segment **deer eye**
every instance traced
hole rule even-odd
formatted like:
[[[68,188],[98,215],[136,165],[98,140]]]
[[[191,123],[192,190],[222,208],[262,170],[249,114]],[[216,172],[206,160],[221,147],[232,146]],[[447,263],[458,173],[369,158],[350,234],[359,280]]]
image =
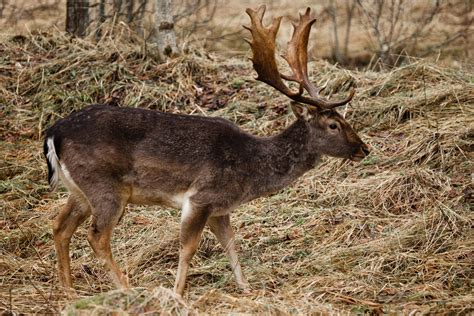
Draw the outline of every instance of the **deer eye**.
[[[334,129],[332,130],[337,129],[337,124],[336,123],[332,123],[329,125],[330,129]]]

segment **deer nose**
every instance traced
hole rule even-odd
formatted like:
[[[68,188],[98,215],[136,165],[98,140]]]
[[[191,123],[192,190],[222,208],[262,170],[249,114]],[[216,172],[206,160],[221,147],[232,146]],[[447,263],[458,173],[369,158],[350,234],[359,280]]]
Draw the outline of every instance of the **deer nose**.
[[[370,149],[368,145],[364,144],[362,144],[361,147],[361,149],[365,155],[366,156],[368,156],[370,152]]]

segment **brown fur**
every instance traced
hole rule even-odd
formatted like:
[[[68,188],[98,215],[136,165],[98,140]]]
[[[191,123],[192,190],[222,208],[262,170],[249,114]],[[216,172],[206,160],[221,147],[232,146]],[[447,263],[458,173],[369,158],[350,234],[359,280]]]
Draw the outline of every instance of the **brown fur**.
[[[69,241],[75,230],[91,214],[92,222],[88,235],[89,242],[98,258],[103,260],[117,285],[121,287],[128,287],[128,282],[113,259],[110,247],[110,240],[113,228],[119,220],[127,203],[142,204],[157,204],[183,208],[180,241],[181,245],[178,271],[175,289],[177,293],[183,294],[188,267],[198,245],[203,228],[207,223],[225,250],[230,261],[239,287],[248,291],[248,284],[243,275],[237,258],[229,216],[230,212],[241,204],[261,196],[277,191],[286,186],[315,166],[323,155],[360,160],[368,153],[368,149],[346,121],[334,110],[320,111],[293,104],[293,110],[298,119],[280,134],[269,137],[256,137],[245,132],[230,122],[222,119],[187,115],[168,114],[155,111],[98,105],[90,106],[59,121],[48,130],[46,139],[54,139],[54,148],[62,168],[67,169],[72,180],[78,189],[73,190],[65,208],[56,218],[54,226],[54,235],[58,261],[59,277],[63,286],[72,287],[69,258]],[[330,124],[337,124],[337,129],[330,129]],[[45,153],[51,150],[45,142]],[[48,159],[50,172],[53,167]]]

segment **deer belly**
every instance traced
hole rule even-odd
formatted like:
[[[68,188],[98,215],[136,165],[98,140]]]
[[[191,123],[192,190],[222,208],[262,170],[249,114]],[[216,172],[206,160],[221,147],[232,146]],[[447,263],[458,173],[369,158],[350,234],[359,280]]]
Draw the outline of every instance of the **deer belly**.
[[[129,199],[129,203],[135,204],[154,205],[159,205],[181,209],[186,201],[196,192],[191,189],[175,193],[166,192],[161,190],[152,189],[146,188],[133,188],[132,193]]]

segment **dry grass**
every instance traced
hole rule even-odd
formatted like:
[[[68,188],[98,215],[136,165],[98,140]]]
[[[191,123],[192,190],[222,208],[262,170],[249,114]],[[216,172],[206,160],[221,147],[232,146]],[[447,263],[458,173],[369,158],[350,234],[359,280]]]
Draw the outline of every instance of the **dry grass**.
[[[297,10],[301,11],[306,7],[311,7],[317,19],[311,38],[310,53],[317,58],[333,60],[334,26],[328,11],[332,2],[335,6],[337,16],[338,38],[342,47],[345,36],[347,15],[346,4],[353,0],[327,0],[319,1],[297,0],[260,0],[258,3],[252,0],[227,1],[213,0],[200,3],[210,3],[207,8],[196,11],[177,23],[176,30],[181,45],[186,46],[195,42],[221,54],[240,55],[249,48],[241,38],[246,33],[241,26],[249,22],[245,9],[262,4],[267,6],[266,22],[277,16],[285,16],[276,42],[284,46],[291,36],[292,28],[289,22],[297,17]],[[412,39],[396,43],[401,38],[410,35],[430,13],[435,1],[419,0],[404,1],[402,16],[396,24],[395,38],[385,44],[398,47],[391,52],[390,60],[405,60],[407,54],[413,56],[430,56],[433,60],[442,61],[447,65],[458,65],[459,61],[472,59],[474,55],[474,43],[472,39],[474,32],[472,5],[469,0],[442,0],[440,11],[422,33],[415,34]],[[3,0],[5,8],[0,14],[0,27],[13,33],[49,30],[53,28],[65,30],[66,0]],[[356,9],[353,16],[348,46],[347,64],[353,67],[362,67],[376,60],[376,52],[380,50],[378,41],[382,39],[377,37],[361,10]],[[141,25],[145,38],[153,34],[153,23],[154,1],[149,0],[144,18],[134,22]],[[391,16],[388,9],[391,3],[399,1],[385,1],[384,11],[381,24],[381,32],[388,35]],[[90,0],[91,36],[94,36],[94,29],[97,25],[98,0]],[[187,10],[190,0],[173,0],[174,13],[179,14]],[[112,16],[111,8],[114,1],[106,0],[107,15]],[[376,1],[363,0],[364,7],[374,7]],[[210,17],[214,1],[217,5],[211,20],[205,23]]]
[[[55,260],[50,223],[68,195],[64,192],[50,194],[46,181],[46,167],[41,152],[43,131],[55,120],[90,103],[112,101],[128,106],[225,117],[254,133],[264,135],[276,133],[293,120],[286,98],[254,80],[250,62],[245,59],[222,59],[199,50],[164,64],[126,29],[116,29],[117,38],[113,40],[106,35],[98,44],[66,37],[58,32],[15,37],[3,36],[0,46],[0,104],[1,108],[0,223],[0,310],[18,313],[55,313],[65,308],[68,314],[85,314],[162,312],[176,314],[213,313],[297,314],[324,313],[440,313],[467,314],[473,311],[474,248],[472,199],[474,91],[472,69],[446,69],[419,60],[389,72],[349,72],[321,62],[309,65],[318,70],[314,78],[319,84],[328,81],[328,92],[341,93],[356,82],[358,92],[348,113],[349,119],[373,148],[373,153],[360,164],[342,164],[340,160],[329,159],[285,190],[240,207],[233,216],[243,268],[253,288],[251,295],[244,296],[236,289],[229,265],[213,236],[207,230],[191,268],[185,303],[170,293],[178,261],[178,210],[155,207],[129,207],[126,215],[115,231],[112,248],[119,263],[128,274],[134,289],[124,292],[114,290],[106,273],[96,260],[86,240],[86,224],[79,229],[72,241],[72,267],[78,297],[68,297],[59,289],[54,267]]]

